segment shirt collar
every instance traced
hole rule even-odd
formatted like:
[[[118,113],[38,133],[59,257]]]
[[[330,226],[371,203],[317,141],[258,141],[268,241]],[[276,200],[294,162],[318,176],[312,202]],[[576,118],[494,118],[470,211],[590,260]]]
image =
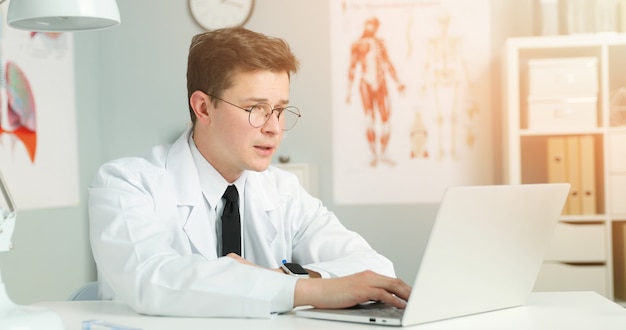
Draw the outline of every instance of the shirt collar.
[[[241,203],[243,200],[244,191],[247,175],[247,171],[244,171],[240,177],[233,183],[229,183],[204,157],[197,148],[193,139],[193,131],[189,136],[188,142],[196,169],[197,169],[201,188],[205,197],[211,208],[215,209],[219,203],[227,187],[232,184],[236,185],[240,198]]]

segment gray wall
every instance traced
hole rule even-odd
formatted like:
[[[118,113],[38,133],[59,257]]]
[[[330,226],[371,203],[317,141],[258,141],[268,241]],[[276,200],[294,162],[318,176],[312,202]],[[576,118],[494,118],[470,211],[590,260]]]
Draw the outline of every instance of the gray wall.
[[[81,196],[81,203],[77,207],[20,212],[14,237],[15,251],[0,256],[0,268],[10,296],[18,303],[25,304],[43,300],[63,300],[81,284],[95,279],[95,270],[87,236],[86,188],[98,166],[106,160],[142,152],[152,145],[170,141],[186,127],[188,120],[185,83],[186,55],[191,36],[202,31],[191,18],[186,1],[163,1],[157,6],[150,0],[118,1],[123,22],[121,26],[110,30],[75,33],[77,102]],[[301,70],[293,80],[291,100],[305,110],[306,116],[288,136],[290,156],[293,162],[311,163],[318,167],[319,196],[347,227],[361,233],[379,251],[394,261],[399,276],[409,282],[415,274],[438,205],[432,204],[373,205],[359,206],[334,205],[332,193],[332,165],[330,88],[329,1],[284,0],[258,0],[247,28],[284,38],[289,42],[301,61]],[[531,34],[531,1],[491,0],[493,33],[493,118],[495,137],[499,135],[499,51],[505,37]],[[493,162],[499,168],[500,145],[494,141],[495,155]]]

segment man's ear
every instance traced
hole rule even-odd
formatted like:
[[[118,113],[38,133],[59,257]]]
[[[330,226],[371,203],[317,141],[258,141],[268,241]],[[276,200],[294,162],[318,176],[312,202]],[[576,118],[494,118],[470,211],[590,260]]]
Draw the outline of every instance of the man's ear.
[[[211,106],[209,96],[201,91],[198,90],[191,94],[189,102],[198,120],[203,121],[208,121],[209,117],[208,108]]]

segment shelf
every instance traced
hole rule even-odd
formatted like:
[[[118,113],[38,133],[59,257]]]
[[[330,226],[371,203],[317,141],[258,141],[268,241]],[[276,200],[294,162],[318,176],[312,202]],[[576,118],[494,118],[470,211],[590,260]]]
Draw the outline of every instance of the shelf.
[[[621,45],[626,43],[626,33],[598,33],[596,34],[584,34],[578,35],[556,36],[524,37],[512,38],[506,41],[511,47],[527,49],[545,49],[571,47],[595,47],[615,45]]]
[[[607,220],[607,216],[603,214],[590,214],[588,215],[565,215],[561,216],[559,220],[562,222],[583,223],[590,222],[604,222]]]
[[[609,128],[610,132],[626,132],[626,126],[610,126]]]
[[[626,34],[620,33],[512,38],[505,43],[503,53],[504,86],[503,97],[503,117],[505,149],[503,153],[503,181],[510,184],[556,182],[571,182],[572,190],[559,221],[566,228],[576,232],[577,237],[595,237],[595,248],[605,252],[606,263],[602,267],[552,266],[547,268],[545,285],[547,289],[583,288],[600,292],[611,299],[619,299],[622,306],[626,306],[626,204],[626,154],[623,149],[626,144],[626,126],[610,126],[626,123],[626,108],[613,97],[616,92],[626,87]],[[557,247],[574,259],[591,252],[581,245],[581,240],[559,241]]]
[[[575,130],[549,130],[551,131],[544,130],[520,129],[518,134],[521,136],[549,136],[572,135],[596,135],[604,133],[604,129],[600,128],[595,129]],[[623,130],[626,131],[626,126]]]

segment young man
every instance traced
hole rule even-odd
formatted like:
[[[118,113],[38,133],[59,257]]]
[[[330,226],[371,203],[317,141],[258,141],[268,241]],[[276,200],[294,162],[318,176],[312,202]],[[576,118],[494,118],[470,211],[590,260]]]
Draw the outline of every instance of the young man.
[[[98,267],[101,299],[121,299],[141,314],[209,317],[265,317],[303,305],[334,308],[341,308],[372,300],[386,301],[402,308],[410,293],[410,287],[395,277],[391,261],[376,253],[358,234],[346,229],[330,211],[301,187],[294,175],[270,166],[271,159],[283,136],[283,131],[291,128],[299,117],[299,110],[289,105],[290,74],[297,72],[297,60],[284,41],[240,28],[213,31],[194,36],[189,50],[187,80],[189,107],[193,126],[172,144],[155,147],[143,157],[125,158],[104,164],[97,174],[89,191],[90,236],[94,257]],[[280,266],[285,261],[303,264],[309,274],[309,279],[286,274]]]

